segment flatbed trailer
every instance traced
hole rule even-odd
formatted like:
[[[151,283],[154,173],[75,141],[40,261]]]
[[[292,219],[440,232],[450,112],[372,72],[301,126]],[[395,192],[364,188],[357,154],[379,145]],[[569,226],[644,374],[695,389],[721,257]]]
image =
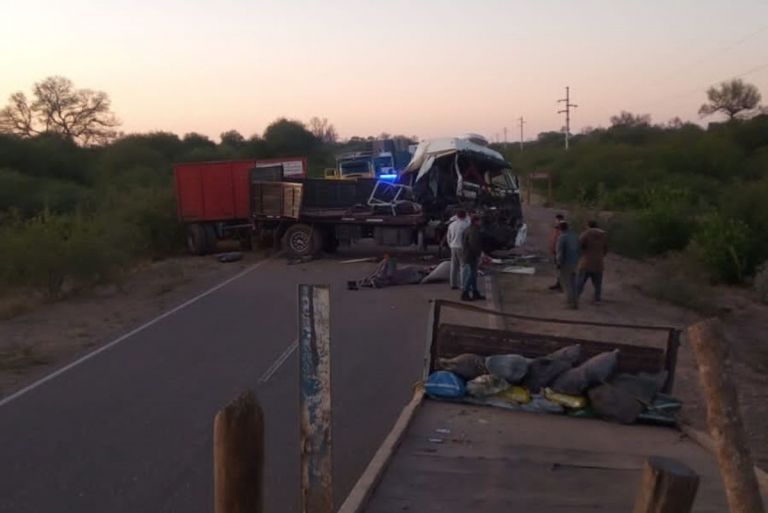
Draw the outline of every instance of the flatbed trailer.
[[[596,511],[603,512],[631,511],[640,485],[645,458],[656,455],[677,459],[700,475],[700,485],[692,512],[726,512],[727,506],[716,462],[710,453],[674,429],[644,425],[621,425],[600,420],[526,412],[429,399],[419,387],[340,508],[339,513],[388,513],[405,511],[455,513],[473,511],[489,513],[523,511],[531,513]],[[671,392],[676,366],[680,331],[672,327],[642,326],[539,318],[500,313],[446,301],[434,301],[431,312],[424,363],[424,377],[434,370],[437,357],[448,357],[467,352],[486,355],[512,352],[533,358],[573,343],[580,343],[587,356],[620,347],[619,372],[669,372],[665,389]],[[583,334],[590,330],[641,331],[666,338],[652,346],[628,345],[584,338]],[[572,327],[576,336],[548,335],[544,329],[522,329],[526,326],[549,326],[556,325]],[[513,324],[513,329],[499,329],[500,319]]]
[[[377,244],[387,246],[407,246],[416,243],[422,250],[429,240],[426,236],[428,225],[427,219],[416,203],[404,198],[409,188],[378,181],[362,179],[346,181],[315,179],[303,179],[290,181],[253,181],[251,188],[253,232],[261,239],[265,233],[270,233],[275,243],[280,243],[289,256],[298,257],[314,256],[321,251],[334,251],[339,244],[350,244],[360,239],[368,238],[375,239]]]

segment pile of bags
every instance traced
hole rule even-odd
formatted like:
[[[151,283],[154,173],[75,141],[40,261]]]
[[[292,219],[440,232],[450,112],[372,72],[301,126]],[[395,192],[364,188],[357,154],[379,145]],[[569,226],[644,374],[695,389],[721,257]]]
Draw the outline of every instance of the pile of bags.
[[[452,358],[440,358],[437,363],[440,369],[429,376],[425,386],[427,395],[434,398],[460,400],[466,402],[534,412],[561,413],[582,417],[598,417],[623,423],[644,422],[675,426],[681,402],[659,392],[668,378],[665,371],[654,375],[642,373],[636,375],[617,374],[619,350],[607,351],[583,361],[582,346],[575,344],[561,349],[543,357],[532,359],[516,354],[506,354],[484,357],[473,354],[462,354]]]

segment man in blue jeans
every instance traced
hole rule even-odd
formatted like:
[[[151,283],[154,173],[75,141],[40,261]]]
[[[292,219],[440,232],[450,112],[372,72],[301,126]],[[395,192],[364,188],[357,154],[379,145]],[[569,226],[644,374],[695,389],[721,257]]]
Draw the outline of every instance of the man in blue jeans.
[[[480,300],[485,300],[485,297],[479,292],[477,282],[478,267],[482,252],[482,243],[481,220],[480,215],[472,215],[470,226],[464,231],[463,238],[463,245],[462,249],[464,264],[462,272],[464,282],[462,291],[461,300],[465,301]]]
[[[560,274],[560,282],[565,291],[569,308],[574,309],[578,309],[578,298],[576,278],[576,273],[580,255],[580,244],[578,236],[570,230],[567,222],[561,222],[560,227],[561,233],[557,241],[556,250],[556,261]]]

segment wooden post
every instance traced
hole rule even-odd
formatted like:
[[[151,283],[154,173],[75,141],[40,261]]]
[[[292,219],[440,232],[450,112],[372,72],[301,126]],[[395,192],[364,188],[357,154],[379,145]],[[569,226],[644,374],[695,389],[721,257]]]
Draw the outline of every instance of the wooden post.
[[[249,391],[242,394],[216,414],[214,421],[214,456],[214,513],[263,513],[263,491],[264,429],[263,414],[253,392]]]
[[[672,459],[660,457],[650,457],[645,462],[640,489],[635,502],[634,513],[687,513],[691,511],[699,483],[699,476],[692,470],[682,463]]]
[[[331,389],[330,344],[330,291],[328,286],[299,285],[299,317],[300,415],[301,485],[301,513],[333,513],[332,488]]]
[[[713,318],[698,323],[688,328],[688,338],[692,344],[698,365],[700,378],[707,404],[707,417],[710,433],[714,441],[715,449],[731,513],[764,513],[763,505],[743,427],[735,385],[732,380],[730,356],[722,325],[718,319]]]
[[[671,393],[674,384],[680,340],[680,331],[676,329],[670,329],[668,335],[667,343],[665,353],[665,368],[668,373],[667,379],[662,390],[665,393]]]
[[[526,200],[527,205],[531,205],[531,192],[532,180],[530,174],[526,177],[526,188],[527,202]]]

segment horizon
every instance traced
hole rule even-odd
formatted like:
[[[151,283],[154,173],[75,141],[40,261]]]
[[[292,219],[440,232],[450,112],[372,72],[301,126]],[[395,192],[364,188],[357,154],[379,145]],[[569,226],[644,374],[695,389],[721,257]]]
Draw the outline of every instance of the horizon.
[[[700,118],[698,112],[708,87],[732,78],[743,78],[768,96],[768,26],[759,22],[768,18],[768,3],[747,0],[731,3],[716,1],[650,5],[636,1],[616,4],[595,0],[573,5],[557,2],[515,6],[499,0],[487,0],[478,8],[447,6],[432,0],[413,5],[401,0],[378,6],[342,0],[320,4],[295,0],[276,5],[240,0],[183,2],[172,0],[156,5],[146,0],[117,0],[106,6],[93,0],[75,0],[66,5],[46,0],[34,5],[11,5],[0,23],[9,52],[0,57],[0,98],[4,104],[11,93],[20,90],[28,94],[33,84],[55,74],[71,79],[76,87],[106,91],[125,134],[164,131],[182,134],[196,131],[218,141],[220,133],[233,128],[247,137],[261,133],[268,124],[281,117],[307,122],[313,116],[329,119],[342,138],[374,136],[383,132],[427,139],[473,132],[499,142],[519,141],[518,117],[525,117],[525,140],[534,139],[538,133],[561,130],[564,122],[558,102],[569,85],[572,102],[578,105],[572,115],[571,133],[609,124],[609,117],[623,111],[650,115],[653,123],[664,123],[673,118],[704,125],[721,117]],[[740,26],[722,25],[722,13],[737,9],[749,15]],[[35,17],[35,32],[21,20]]]

